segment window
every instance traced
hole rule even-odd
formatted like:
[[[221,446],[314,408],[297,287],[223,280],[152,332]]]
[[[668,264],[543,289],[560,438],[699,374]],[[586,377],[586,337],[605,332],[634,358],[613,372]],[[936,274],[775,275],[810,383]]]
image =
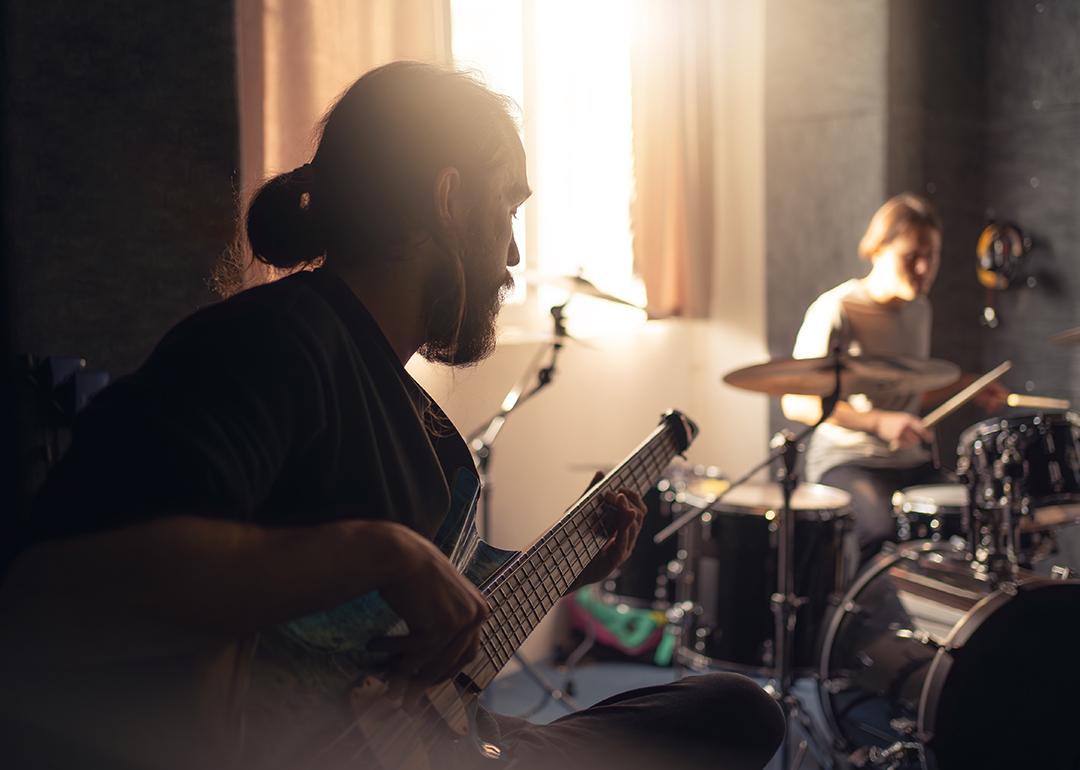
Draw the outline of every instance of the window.
[[[630,220],[633,177],[630,60],[631,4],[615,0],[452,0],[452,40],[456,65],[478,71],[490,87],[513,98],[521,108],[521,128],[534,195],[520,212],[516,235],[522,254],[522,271],[545,275],[580,274],[603,290],[644,306],[644,287],[634,275]],[[626,318],[614,305],[578,296],[568,311],[573,331],[625,323]],[[564,289],[539,287],[537,304],[545,309],[567,295]]]

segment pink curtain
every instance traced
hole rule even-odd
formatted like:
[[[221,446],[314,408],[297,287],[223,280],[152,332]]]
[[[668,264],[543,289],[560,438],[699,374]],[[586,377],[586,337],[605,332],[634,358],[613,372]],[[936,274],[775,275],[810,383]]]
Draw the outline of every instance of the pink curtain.
[[[367,70],[393,60],[410,59],[442,63],[451,62],[449,0],[237,0],[238,85],[240,110],[241,200],[243,207],[263,179],[306,163],[315,151],[316,125],[338,95]],[[269,278],[264,269],[252,268],[245,277],[246,285]]]
[[[637,0],[635,18],[636,29],[632,54],[633,138],[635,197],[631,207],[635,269],[646,285],[650,315],[704,317],[709,313],[714,243],[714,189],[712,87],[709,55],[710,11],[713,4],[704,0],[684,0],[674,3],[663,0]]]

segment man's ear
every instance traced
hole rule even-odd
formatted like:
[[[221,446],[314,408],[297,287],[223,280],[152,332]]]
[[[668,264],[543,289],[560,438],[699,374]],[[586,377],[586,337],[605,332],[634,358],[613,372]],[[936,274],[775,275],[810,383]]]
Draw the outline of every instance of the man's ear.
[[[445,167],[437,173],[433,187],[434,209],[437,223],[444,234],[453,238],[463,238],[466,231],[465,221],[466,213],[462,192],[461,178],[458,169],[454,167]]]

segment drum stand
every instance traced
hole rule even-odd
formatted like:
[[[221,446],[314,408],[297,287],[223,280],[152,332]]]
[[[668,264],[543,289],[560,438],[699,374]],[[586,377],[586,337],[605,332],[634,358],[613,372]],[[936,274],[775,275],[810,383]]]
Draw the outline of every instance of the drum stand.
[[[481,485],[479,504],[479,519],[481,536],[489,539],[491,531],[491,477],[490,473],[493,445],[511,413],[528,401],[553,381],[558,357],[567,339],[572,339],[565,329],[565,303],[550,308],[553,324],[553,334],[550,347],[542,347],[530,362],[526,371],[507,394],[502,403],[499,411],[481,428],[468,435],[467,442],[476,459]],[[572,683],[568,681],[566,690],[557,687],[547,680],[519,651],[514,651],[513,657],[527,674],[545,693],[545,700],[550,699],[565,707],[569,712],[577,711],[580,707],[570,696],[567,690],[571,689]],[[540,361],[551,351],[547,365],[541,366]],[[533,714],[543,705],[543,701],[531,710]]]

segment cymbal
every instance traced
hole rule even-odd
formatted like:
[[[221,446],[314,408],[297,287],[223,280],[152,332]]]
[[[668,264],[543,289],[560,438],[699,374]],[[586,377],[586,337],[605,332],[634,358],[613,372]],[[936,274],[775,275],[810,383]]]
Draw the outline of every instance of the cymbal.
[[[645,308],[631,301],[603,291],[581,275],[570,275],[546,274],[535,271],[525,271],[519,276],[528,283],[532,283],[559,286],[567,289],[572,293],[588,296],[607,301],[612,303],[644,310]]]
[[[960,369],[955,364],[937,359],[918,359],[906,357],[843,356],[840,363],[841,399],[860,393],[872,398],[888,395],[918,393],[946,386],[959,379]],[[835,358],[829,357],[809,359],[779,359],[729,372],[723,379],[725,383],[746,390],[777,396],[792,394],[823,396],[831,395],[835,388]]]
[[[1080,327],[1075,327],[1065,330],[1054,335],[1049,338],[1052,342],[1062,345],[1073,345],[1080,344]]]

